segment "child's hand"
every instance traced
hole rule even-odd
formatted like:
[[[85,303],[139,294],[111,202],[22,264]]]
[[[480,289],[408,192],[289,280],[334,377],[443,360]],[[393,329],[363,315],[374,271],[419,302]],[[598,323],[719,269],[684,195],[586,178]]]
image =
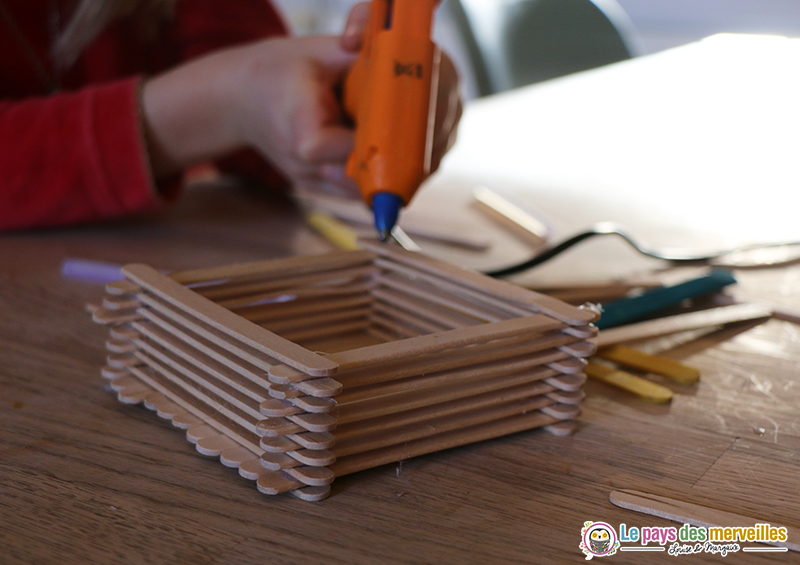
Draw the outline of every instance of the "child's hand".
[[[221,51],[191,62],[147,81],[142,91],[142,110],[151,163],[156,178],[168,176],[199,162],[221,157],[245,147],[257,148],[300,192],[332,192],[346,196],[359,196],[355,183],[344,174],[346,161],[353,147],[353,131],[344,125],[342,111],[335,90],[356,58],[366,21],[368,4],[355,6],[343,37],[280,38]],[[461,111],[456,72],[451,61],[445,55],[441,63],[434,143],[433,170],[437,168],[443,155],[452,145]]]
[[[342,115],[334,90],[357,55],[341,48],[338,37],[316,37],[296,39],[272,39],[247,46],[221,51],[182,66],[148,81],[143,89],[143,109],[153,167],[157,177],[174,173],[194,163],[221,156],[248,146],[258,150],[300,190],[329,190],[333,187],[346,192],[353,190],[353,184],[339,174],[352,148],[353,132],[342,124]]]

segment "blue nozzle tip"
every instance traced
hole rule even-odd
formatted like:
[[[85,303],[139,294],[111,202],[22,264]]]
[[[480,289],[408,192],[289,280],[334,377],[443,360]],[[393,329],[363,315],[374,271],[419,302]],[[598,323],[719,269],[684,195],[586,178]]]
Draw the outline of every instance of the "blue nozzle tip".
[[[380,192],[373,195],[373,210],[375,222],[375,226],[379,234],[389,234],[396,225],[400,210],[404,204],[403,199],[394,194],[386,192]]]

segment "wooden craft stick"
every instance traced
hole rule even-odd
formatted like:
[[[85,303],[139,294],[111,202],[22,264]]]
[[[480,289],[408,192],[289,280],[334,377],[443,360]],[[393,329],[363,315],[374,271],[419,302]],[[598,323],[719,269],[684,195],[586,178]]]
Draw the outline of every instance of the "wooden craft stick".
[[[331,487],[327,485],[325,486],[307,486],[290,491],[292,495],[305,501],[314,502],[320,501],[328,497],[331,491]]]
[[[269,417],[284,417],[302,412],[304,411],[288,401],[274,399],[270,399],[261,403],[259,409],[262,415]]]
[[[583,372],[586,367],[587,363],[586,359],[569,357],[562,360],[557,360],[547,363],[547,366],[562,373],[569,374],[575,374]]]
[[[297,450],[302,448],[299,444],[293,441],[286,436],[281,436],[273,437],[261,436],[260,445],[267,453],[285,453],[289,451]]]
[[[349,298],[331,298],[320,300],[306,300],[275,303],[259,306],[239,309],[235,312],[244,318],[260,325],[266,325],[275,321],[304,316],[310,314],[323,314],[327,312],[350,309],[367,308],[375,301],[372,295],[365,295]]]
[[[369,316],[370,327],[381,327],[394,333],[402,339],[419,336],[431,332],[423,332],[391,319],[390,317],[376,313]]]
[[[264,387],[254,383],[211,357],[205,354],[198,348],[193,349],[152,324],[138,324],[138,329],[146,336],[155,343],[181,358],[201,371],[210,375],[227,386],[252,399],[256,402],[262,402],[270,397],[269,391]],[[136,338],[136,343],[144,343],[140,338]]]
[[[333,434],[326,432],[321,433],[313,432],[302,432],[298,433],[288,434],[286,437],[306,449],[330,449],[335,443],[335,437]]]
[[[512,358],[522,355],[526,355],[577,342],[577,338],[566,336],[558,332],[549,332],[536,337],[526,336],[516,336],[508,340],[472,345],[461,350],[448,351],[417,360],[401,360],[397,362],[383,364],[380,373],[370,369],[346,371],[337,376],[337,380],[350,391],[356,387],[395,380],[422,374],[431,374],[441,371],[478,365]],[[270,371],[270,378],[272,381],[274,371]]]
[[[111,354],[107,356],[107,364],[113,368],[126,368],[138,365],[142,363],[131,353],[127,353],[125,354]]]
[[[335,474],[326,467],[321,467],[301,466],[288,469],[282,472],[286,475],[306,485],[315,486],[323,486],[332,483],[335,478]]]
[[[260,420],[261,415],[256,406],[248,405],[248,399],[231,394],[231,390],[225,390],[217,386],[202,377],[146,343],[142,343],[136,355],[149,367],[161,375],[216,411],[222,414],[248,431],[254,431],[256,423]],[[170,369],[178,371],[183,377],[174,372]]]
[[[698,370],[668,358],[661,356],[648,354],[622,345],[616,345],[599,350],[596,355],[600,358],[629,368],[652,373],[666,377],[672,380],[685,385],[696,383],[701,378]]]
[[[294,385],[297,389],[305,394],[313,397],[326,398],[337,396],[343,388],[343,385],[334,379],[322,377],[324,378],[309,379],[298,383]]]
[[[547,226],[537,218],[526,211],[521,206],[496,192],[484,187],[479,187],[473,190],[474,202],[474,207],[488,218],[509,231],[518,238],[534,247],[539,247],[546,243],[548,231]]]
[[[197,451],[204,455],[208,456],[219,457],[223,451],[230,450],[237,447],[238,445],[235,441],[224,435],[217,435],[213,437],[202,438],[195,444]]]
[[[595,321],[599,316],[594,312],[573,307],[551,298],[500,280],[490,278],[473,271],[445,263],[417,253],[410,253],[396,246],[384,245],[379,242],[367,240],[360,240],[361,246],[369,251],[420,271],[434,274],[462,286],[476,290],[553,317],[570,325],[583,325]]]
[[[137,322],[140,326],[149,328],[151,332],[157,333],[167,339],[166,335],[162,330],[193,348],[201,355],[212,359],[217,363],[240,374],[246,380],[236,379],[240,385],[260,397],[264,394],[271,394],[271,384],[264,376],[263,370],[211,342],[187,328],[177,327],[151,310],[142,310],[143,315],[149,322]]]
[[[383,430],[376,433],[362,435],[345,439],[337,436],[337,445],[332,449],[337,458],[378,449],[399,444],[403,444],[423,438],[469,427],[481,425],[512,416],[545,408],[555,402],[550,399],[541,395],[516,400],[505,403],[448,415],[425,422],[392,429],[387,431]]]
[[[573,392],[580,391],[586,380],[586,374],[574,374],[572,375],[562,375],[555,377],[545,379],[545,382],[562,391]]]
[[[667,388],[642,378],[601,363],[590,362],[586,369],[586,374],[590,377],[634,394],[649,402],[658,403],[667,403],[672,400],[673,394],[671,390]]]
[[[359,387],[349,385],[336,399],[343,408],[349,403],[371,398],[378,398],[390,394],[438,386],[453,386],[476,379],[494,378],[537,369],[546,369],[545,364],[554,360],[567,358],[568,354],[553,348],[548,348],[535,351],[527,352],[523,355],[485,363],[476,362],[468,367],[462,367],[441,371],[425,371],[412,377],[398,380],[382,381]]]
[[[372,291],[372,295],[381,303],[409,312],[431,323],[444,325],[448,330],[488,321],[470,316],[463,313],[443,308],[436,304],[422,304],[398,292],[384,288],[377,288]]]
[[[786,527],[787,541],[758,541],[763,544],[779,547],[785,547],[792,551],[800,552],[800,531],[796,528],[783,526],[762,518],[754,518],[662,496],[631,490],[611,491],[609,498],[611,503],[619,507],[681,523],[686,523],[699,527],[711,528],[718,527],[753,527],[757,524],[769,523],[773,527]],[[737,540],[742,543],[748,540]]]
[[[338,405],[337,401],[331,398],[326,397],[304,396],[292,398],[290,403],[306,412],[315,413],[329,413],[337,407]],[[263,414],[263,402],[261,406]]]
[[[313,299],[327,299],[333,297],[347,297],[365,295],[378,283],[370,280],[343,285],[306,287],[291,289],[290,293],[282,290],[240,297],[218,300],[213,303],[231,310],[274,302],[286,297],[290,297],[294,300]]]
[[[141,287],[128,280],[120,280],[116,281],[110,282],[105,286],[106,293],[113,296],[130,295],[138,294],[141,290]]]
[[[581,391],[575,391],[571,392],[558,390],[554,390],[551,392],[546,393],[546,395],[561,404],[570,404],[579,405],[585,397],[585,393]]]
[[[301,449],[324,450],[330,449],[335,443],[335,436],[331,433],[302,432],[295,434],[288,434],[284,436],[269,437],[263,436],[260,441],[260,445],[265,451],[273,453],[284,453],[290,451],[296,451]]]
[[[417,333],[433,333],[461,327],[461,325],[451,325],[440,322],[432,322],[394,306],[381,301],[378,301],[373,304],[373,310],[376,312],[397,320],[419,331]]]
[[[556,422],[556,419],[539,411],[534,411],[528,413],[473,427],[463,428],[411,442],[340,458],[330,468],[337,476],[341,476],[385,464],[391,463],[434,452],[547,425]]]
[[[493,322],[500,321],[510,316],[488,309],[485,309],[449,293],[440,291],[432,286],[424,286],[416,282],[412,282],[387,274],[377,276],[376,281],[379,286],[390,288],[412,297],[418,302],[429,303],[446,307],[452,310],[484,321]]]
[[[340,404],[337,422],[341,425],[354,421],[358,421],[439,403],[443,403],[475,395],[488,393],[524,382],[535,381],[558,374],[554,369],[552,373],[541,370],[531,370],[522,374],[487,378],[480,378],[462,382],[456,387],[449,383],[434,387],[430,387],[347,403]]]
[[[480,395],[475,395],[435,405],[422,407],[404,412],[389,414],[366,421],[360,421],[338,426],[336,432],[337,445],[346,440],[364,435],[380,433],[389,434],[393,429],[415,424],[427,423],[435,419],[444,418],[452,415],[489,407],[524,398],[539,396],[555,391],[555,387],[539,380],[528,383],[510,387]]]
[[[120,354],[130,353],[135,350],[135,344],[128,340],[120,340],[110,339],[106,341],[106,348],[109,352],[114,353],[122,353]]]
[[[103,298],[102,307],[109,310],[119,311],[124,310],[131,310],[136,308],[140,305],[138,301],[134,296],[129,295],[120,297],[108,296]]]
[[[186,412],[183,414],[176,414],[172,419],[172,425],[178,428],[186,430],[195,425],[202,422],[202,420],[193,414]]]
[[[457,329],[426,336],[421,336],[404,340],[400,346],[396,343],[386,343],[334,354],[327,356],[329,362],[344,371],[402,359],[407,359],[426,354],[487,341],[497,340],[525,333],[542,332],[563,328],[563,323],[543,315],[534,315],[529,317],[514,319]]]
[[[361,307],[333,311],[320,314],[313,314],[302,317],[287,319],[280,321],[273,321],[263,326],[276,333],[282,334],[313,328],[317,329],[343,322],[351,322],[355,319],[364,319],[368,317],[371,311],[370,307]]]
[[[249,450],[243,447],[237,447],[235,448],[226,450],[220,453],[219,458],[221,463],[227,467],[238,469],[242,464],[252,460],[258,460],[258,457]]]
[[[300,425],[285,418],[266,418],[257,423],[255,430],[257,435],[272,438],[305,432],[306,430]]]
[[[760,320],[768,320],[771,316],[771,311],[762,307],[749,304],[736,305],[719,307],[701,311],[661,318],[602,331],[595,342],[601,347],[685,331],[724,325],[736,322]]]
[[[107,365],[101,369],[101,373],[102,377],[108,380],[115,380],[124,376],[128,374],[127,369],[125,368],[112,367]]]
[[[367,328],[367,333],[381,343],[394,341],[402,337],[387,330],[386,330],[373,325]]]
[[[257,487],[260,492],[270,495],[275,495],[301,488],[305,486],[302,482],[290,477],[279,471],[268,472],[258,477],[257,482]]]
[[[370,321],[368,317],[363,318],[341,323],[326,325],[315,327],[308,326],[306,328],[283,332],[283,337],[292,342],[299,342],[316,338],[320,338],[332,336],[338,336],[353,332],[364,330],[370,326]]]
[[[101,307],[92,313],[92,320],[97,323],[102,324],[123,324],[140,318],[140,315],[134,310],[112,310]]]
[[[223,433],[259,456],[264,451],[258,444],[257,438],[251,439],[252,435],[245,433],[246,429],[240,428],[219,414],[208,413],[206,407],[201,407],[191,396],[179,391],[178,387],[168,385],[159,378],[155,372],[147,372],[132,367],[129,372],[152,388],[161,392],[172,401],[178,404],[190,413],[212,427]]]
[[[168,304],[152,295],[142,294],[139,299],[150,308],[177,324],[221,348],[230,352],[242,359],[264,371],[268,371],[273,366],[278,364],[278,360],[263,353],[248,347],[243,343],[205,323],[184,313],[172,309]],[[139,309],[140,315],[160,325],[158,317],[151,315],[149,309]]]
[[[581,304],[585,302],[601,303],[606,301],[624,297],[634,291],[641,290],[648,290],[661,287],[663,283],[653,280],[643,280],[639,281],[608,281],[585,284],[572,284],[549,287],[541,287],[535,286],[527,288],[571,304]]]
[[[209,287],[200,287],[194,290],[199,294],[217,302],[217,300],[263,293],[270,291],[286,290],[308,286],[316,286],[324,284],[346,283],[355,280],[369,279],[378,273],[377,267],[369,265],[359,267],[340,269],[301,275],[292,277],[284,277],[273,279],[223,283]]]
[[[113,326],[109,329],[109,335],[110,339],[114,339],[123,341],[131,339],[138,336],[138,332],[137,332],[128,324]]]
[[[446,278],[439,277],[429,273],[401,265],[379,258],[374,264],[389,273],[402,275],[415,284],[419,281],[423,281],[433,287],[439,289],[470,303],[477,305],[491,312],[503,319],[530,315],[535,312],[529,308],[513,304],[475,289],[456,284]]]
[[[172,273],[169,277],[178,283],[186,285],[212,281],[227,281],[249,277],[265,277],[281,278],[345,268],[361,266],[371,263],[376,255],[365,251],[349,252],[340,252],[336,251],[318,255],[301,256],[279,259],[271,259],[246,263],[201,269],[189,270]]]
[[[244,462],[239,466],[239,473],[244,479],[256,481],[261,476],[270,472],[261,465],[260,457]]]
[[[204,322],[253,348],[314,376],[329,376],[337,371],[338,366],[328,358],[320,356],[292,342],[262,328],[240,317],[226,309],[200,296],[173,280],[162,275],[146,265],[127,265],[122,270],[127,277],[171,304],[191,314]]]

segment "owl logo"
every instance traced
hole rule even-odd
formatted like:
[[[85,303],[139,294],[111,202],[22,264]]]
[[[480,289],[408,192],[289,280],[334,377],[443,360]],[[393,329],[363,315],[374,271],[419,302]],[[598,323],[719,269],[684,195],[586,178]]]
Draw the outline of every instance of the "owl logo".
[[[586,521],[581,531],[582,537],[582,541],[580,547],[586,555],[588,561],[594,557],[602,557],[615,554],[620,544],[615,531],[609,524],[602,522],[596,522]]]

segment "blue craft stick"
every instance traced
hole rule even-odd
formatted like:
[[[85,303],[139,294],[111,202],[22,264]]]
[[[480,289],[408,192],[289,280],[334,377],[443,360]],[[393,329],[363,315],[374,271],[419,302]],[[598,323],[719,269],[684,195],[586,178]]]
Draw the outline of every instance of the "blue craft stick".
[[[634,297],[616,300],[603,305],[603,310],[600,320],[594,324],[600,329],[605,329],[635,322],[659,311],[679,304],[684,300],[698,297],[718,291],[727,286],[737,282],[730,272],[723,270],[715,270],[707,275],[672,286],[654,289]]]

